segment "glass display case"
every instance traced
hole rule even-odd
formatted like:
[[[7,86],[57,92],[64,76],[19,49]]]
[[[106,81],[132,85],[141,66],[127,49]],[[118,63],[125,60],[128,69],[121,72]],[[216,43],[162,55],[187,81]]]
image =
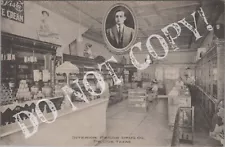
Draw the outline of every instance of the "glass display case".
[[[37,94],[40,90],[43,95],[43,97],[48,97],[52,96],[50,88],[52,86],[51,77],[51,72],[53,72],[51,66],[52,61],[51,58],[55,55],[57,47],[60,45],[56,45],[49,43],[43,42],[36,40],[14,35],[2,32],[2,40],[1,63],[2,69],[1,73],[2,85],[4,87],[4,91],[11,92],[10,96],[8,98],[6,93],[1,102],[5,104],[11,104],[16,101],[21,101],[19,102],[36,99],[38,98]],[[44,93],[42,93],[43,89]]]
[[[8,33],[2,32],[1,36],[2,38],[1,63],[1,74],[2,84],[1,93],[3,94],[1,98],[1,109],[2,107],[1,116],[2,116],[1,123],[3,126],[8,124],[9,125],[15,123],[15,118],[13,118],[13,114],[14,115],[22,110],[32,112],[34,112],[36,102],[40,99],[45,98],[52,98],[52,74],[54,68],[53,63],[52,57],[54,57],[56,50],[60,45],[44,42]],[[40,109],[44,112],[45,103],[40,103]],[[47,112],[50,112],[48,108],[47,107]]]

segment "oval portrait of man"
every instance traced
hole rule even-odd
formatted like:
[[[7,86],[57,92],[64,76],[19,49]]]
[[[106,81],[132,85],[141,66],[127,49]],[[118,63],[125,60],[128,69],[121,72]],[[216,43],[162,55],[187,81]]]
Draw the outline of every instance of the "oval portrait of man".
[[[103,36],[104,40],[107,45],[108,49],[109,49],[115,53],[123,54],[123,53],[127,52],[134,43],[136,39],[137,33],[137,25],[135,16],[133,12],[127,5],[123,4],[117,4],[112,7],[111,7],[105,17],[103,23]]]

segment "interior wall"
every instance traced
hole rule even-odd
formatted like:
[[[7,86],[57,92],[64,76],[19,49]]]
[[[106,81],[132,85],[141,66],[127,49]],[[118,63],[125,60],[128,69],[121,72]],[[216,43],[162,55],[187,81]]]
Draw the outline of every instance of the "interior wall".
[[[191,75],[195,76],[194,75],[196,51],[177,51],[175,52],[169,52],[167,57],[165,59],[158,62],[156,68],[158,67],[162,67],[163,71],[163,82],[166,90],[166,94],[168,94],[172,89],[175,85],[176,80],[180,77],[185,81],[186,79],[185,75],[186,73],[186,69],[189,68],[190,68]],[[168,70],[172,69],[177,70],[178,73],[179,71],[178,75],[174,75],[174,78],[168,78],[168,75],[166,75],[168,71]]]
[[[188,68],[189,66],[191,74],[194,75],[195,59],[196,55],[196,51],[195,50],[192,50],[188,51],[170,51],[166,57],[164,59],[155,61],[154,64],[152,64],[146,69],[142,71],[150,74],[152,80],[153,79],[157,78],[157,77],[159,73],[155,71],[158,69],[156,68],[161,68],[162,76],[162,82],[166,90],[167,95],[175,84],[176,79],[167,79],[166,72],[166,70],[171,69],[175,69],[179,72],[179,76],[177,77],[183,77],[181,78],[185,80],[185,76],[186,68]],[[147,53],[144,53],[140,54],[135,54],[136,59],[141,63],[143,63],[144,62],[147,55]],[[125,57],[128,61],[128,63],[130,62],[129,59],[129,55],[127,54],[126,53]]]
[[[55,40],[50,43],[55,43],[63,46],[62,47],[61,49],[60,47],[61,53],[65,47],[74,40],[78,37],[79,32],[81,33],[85,32],[88,28],[85,27],[67,19],[47,9],[46,9],[39,5],[29,1],[24,1],[24,23],[17,22],[3,17],[1,19],[1,31],[21,36],[38,40],[40,40],[37,33],[40,29],[41,21],[43,17],[41,12],[44,10],[48,12],[49,12],[49,17],[48,22],[49,20],[50,29],[55,31],[55,32],[59,34],[59,38],[56,42]],[[57,23],[58,22],[64,22],[62,23]]]

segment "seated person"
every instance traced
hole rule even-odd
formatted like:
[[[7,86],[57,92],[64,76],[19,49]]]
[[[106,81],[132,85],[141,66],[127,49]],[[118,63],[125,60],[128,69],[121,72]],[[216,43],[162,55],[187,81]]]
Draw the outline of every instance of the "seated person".
[[[157,80],[153,80],[152,83],[152,87],[150,92],[152,93],[150,94],[148,99],[150,102],[157,98],[158,92],[158,87]]]
[[[158,91],[158,87],[157,80],[155,78],[152,82],[151,87],[152,87],[151,90],[152,93],[157,93]]]

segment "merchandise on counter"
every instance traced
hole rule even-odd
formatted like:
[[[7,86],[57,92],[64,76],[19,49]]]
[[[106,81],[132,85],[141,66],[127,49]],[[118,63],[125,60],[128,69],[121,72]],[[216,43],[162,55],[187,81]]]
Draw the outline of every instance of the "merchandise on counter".
[[[38,84],[36,82],[35,85],[34,84],[31,88],[31,94],[33,95],[37,95],[38,91],[39,91]]]
[[[9,88],[14,88],[15,87],[15,83],[13,82],[9,82]]]
[[[26,80],[21,80],[19,86],[18,90],[16,94],[16,98],[22,100],[20,99],[29,100],[33,97],[32,96],[30,90],[29,92],[28,83],[27,85]]]
[[[37,96],[37,99],[41,99],[44,98],[44,95],[40,90],[36,96]]]

